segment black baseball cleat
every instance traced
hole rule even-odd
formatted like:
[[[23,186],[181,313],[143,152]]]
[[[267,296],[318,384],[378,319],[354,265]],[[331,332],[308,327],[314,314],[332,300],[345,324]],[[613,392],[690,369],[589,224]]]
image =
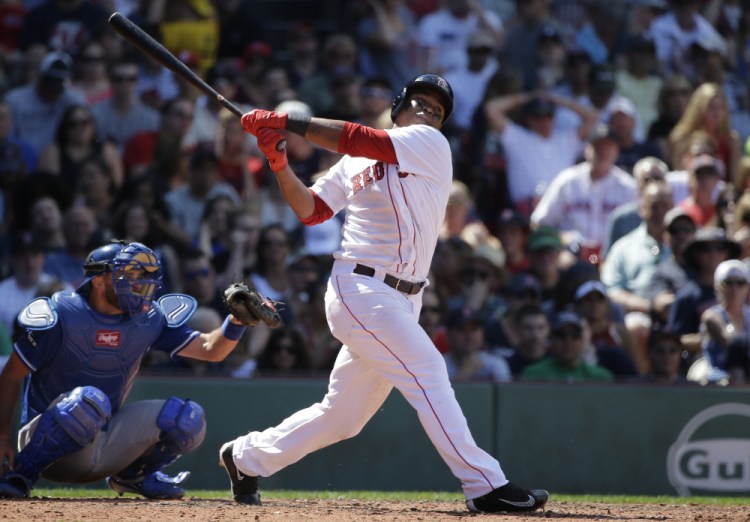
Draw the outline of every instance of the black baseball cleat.
[[[548,492],[544,490],[528,490],[520,487],[508,481],[507,484],[488,493],[480,497],[466,501],[467,508],[473,512],[527,512],[536,510],[542,508],[548,500],[549,496]]]
[[[233,460],[233,440],[224,444],[220,450],[220,465],[225,468],[229,476],[231,484],[231,490],[235,501],[242,504],[255,505],[261,505],[260,494],[258,491],[258,481],[256,476],[252,476],[246,475],[238,470]]]

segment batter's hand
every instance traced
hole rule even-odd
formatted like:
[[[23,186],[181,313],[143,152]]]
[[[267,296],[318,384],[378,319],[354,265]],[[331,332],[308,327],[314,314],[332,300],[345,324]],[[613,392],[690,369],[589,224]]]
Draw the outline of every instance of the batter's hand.
[[[285,148],[279,151],[278,146],[281,141],[285,139],[284,136],[277,131],[270,128],[260,128],[257,132],[258,146],[261,151],[267,158],[272,171],[277,172],[284,170],[288,164],[288,160]]]
[[[257,136],[259,129],[263,128],[276,129],[285,129],[287,121],[287,114],[257,109],[242,115],[241,122],[245,131]]]

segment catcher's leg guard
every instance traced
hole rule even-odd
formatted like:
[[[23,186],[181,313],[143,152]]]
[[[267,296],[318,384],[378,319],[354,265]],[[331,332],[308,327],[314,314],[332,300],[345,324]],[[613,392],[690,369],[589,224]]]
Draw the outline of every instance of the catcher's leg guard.
[[[43,471],[62,457],[80,450],[92,442],[95,436],[105,425],[111,417],[111,406],[108,398],[100,389],[90,386],[76,388],[56,404],[43,413],[28,444],[16,457],[14,471],[28,480],[30,487],[37,481]]]
[[[204,440],[206,427],[203,407],[191,400],[185,400],[175,397],[171,397],[165,403],[158,415],[156,421],[157,426],[162,430],[160,441],[114,477],[117,481],[136,482],[170,464],[183,454],[199,446]]]

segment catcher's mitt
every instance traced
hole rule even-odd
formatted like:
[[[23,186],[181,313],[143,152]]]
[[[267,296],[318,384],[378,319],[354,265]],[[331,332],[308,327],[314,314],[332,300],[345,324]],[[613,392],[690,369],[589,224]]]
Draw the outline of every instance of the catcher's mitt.
[[[229,312],[239,321],[243,324],[251,327],[256,326],[259,322],[263,322],[271,328],[276,328],[282,325],[282,320],[277,310],[274,302],[269,299],[264,299],[257,291],[249,289],[244,283],[233,283],[224,290],[223,297],[224,302]]]

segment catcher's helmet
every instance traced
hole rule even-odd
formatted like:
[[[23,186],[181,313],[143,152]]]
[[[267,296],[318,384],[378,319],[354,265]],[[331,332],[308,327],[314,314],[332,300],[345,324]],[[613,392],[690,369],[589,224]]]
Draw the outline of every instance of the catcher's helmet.
[[[84,284],[89,281],[92,277],[106,273],[112,272],[112,265],[115,257],[128,243],[120,240],[113,240],[112,243],[96,248],[89,253],[83,265],[85,277],[86,277]]]
[[[410,95],[416,92],[425,90],[435,94],[441,99],[444,110],[443,124],[448,119],[453,109],[453,93],[452,89],[446,80],[440,76],[435,74],[423,74],[416,77],[407,83],[399,94],[393,100],[391,112],[391,118],[394,122],[398,114],[404,107],[408,100]]]
[[[129,314],[136,323],[142,324],[146,322],[146,317],[151,307],[151,303],[161,282],[162,274],[160,263],[153,251],[141,243],[130,243],[122,248],[115,256],[112,263],[112,274],[114,287],[120,309]]]

